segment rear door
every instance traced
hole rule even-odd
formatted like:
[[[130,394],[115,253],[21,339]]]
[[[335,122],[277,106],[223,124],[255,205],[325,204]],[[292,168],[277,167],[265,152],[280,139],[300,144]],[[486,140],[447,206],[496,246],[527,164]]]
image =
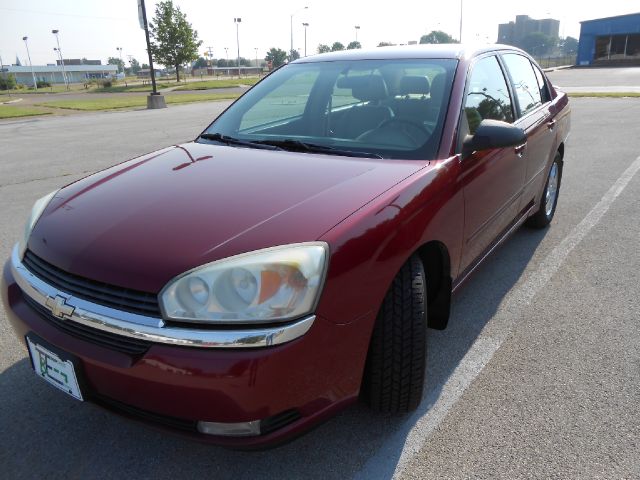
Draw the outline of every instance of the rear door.
[[[478,151],[463,159],[461,164],[465,203],[464,242],[461,269],[466,269],[489,248],[496,239],[511,226],[518,217],[520,200],[526,172],[526,163],[520,148],[510,147],[506,148]],[[491,119],[513,123],[515,116],[514,105],[504,72],[496,56],[490,55],[476,60],[468,77],[460,125],[460,141],[467,135],[473,135],[482,120]]]
[[[551,110],[551,97],[543,75],[537,67],[533,65],[527,57],[516,53],[508,53],[501,55],[512,83],[515,96],[518,118],[515,124],[523,129],[527,136],[527,145],[524,154],[526,161],[526,172],[524,189],[520,204],[520,209],[526,209],[534,204],[535,197],[540,194],[546,180],[546,168],[555,152],[552,151],[554,145],[555,125]]]

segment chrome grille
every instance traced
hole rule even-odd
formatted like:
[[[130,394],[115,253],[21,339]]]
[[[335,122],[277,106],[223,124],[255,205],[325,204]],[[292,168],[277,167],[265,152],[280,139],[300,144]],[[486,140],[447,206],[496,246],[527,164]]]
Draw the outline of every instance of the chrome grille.
[[[149,349],[152,343],[147,341],[127,337],[96,329],[68,320],[62,320],[52,315],[50,311],[26,295],[23,295],[27,303],[47,322],[58,329],[72,336],[109,349],[132,355],[142,355]]]
[[[157,317],[161,316],[156,294],[121,287],[89,279],[72,274],[50,264],[30,251],[26,251],[22,262],[32,273],[50,285],[61,291],[94,303],[128,312],[146,316]]]

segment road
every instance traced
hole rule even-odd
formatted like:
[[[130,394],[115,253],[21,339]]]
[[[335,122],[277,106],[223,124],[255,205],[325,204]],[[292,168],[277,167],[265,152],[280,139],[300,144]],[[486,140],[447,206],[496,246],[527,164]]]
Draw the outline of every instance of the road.
[[[428,332],[428,384],[421,407],[412,416],[381,416],[358,404],[296,441],[275,450],[251,453],[234,452],[192,442],[127,420],[92,405],[77,402],[39,380],[31,372],[24,347],[11,331],[4,313],[0,313],[0,462],[3,478],[122,478],[123,473],[132,478],[275,478],[369,479],[386,478],[640,478],[640,327],[640,223],[637,216],[640,191],[640,101],[636,99],[574,99],[573,105],[573,133],[568,146],[558,210],[551,228],[545,231],[520,230],[484,264],[455,297],[449,329]],[[107,113],[29,120],[0,124],[0,257],[6,258],[35,199],[89,172],[156,148],[191,138],[225,105],[205,103],[171,107],[165,110]]]
[[[560,69],[552,71],[548,75],[552,82],[563,90],[572,93],[597,92],[633,92],[640,93],[640,68],[636,67],[629,67],[627,68],[580,68]]]

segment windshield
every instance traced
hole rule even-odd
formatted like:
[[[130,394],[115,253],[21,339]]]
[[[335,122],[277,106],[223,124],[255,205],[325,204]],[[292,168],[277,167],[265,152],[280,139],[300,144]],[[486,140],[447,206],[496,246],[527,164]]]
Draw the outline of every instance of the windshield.
[[[400,59],[396,60],[356,60],[291,64],[278,70],[250,90],[209,126],[199,141],[218,142],[245,148],[252,144],[305,152],[333,153],[404,159],[429,159],[435,156],[439,143],[457,61],[452,59]]]

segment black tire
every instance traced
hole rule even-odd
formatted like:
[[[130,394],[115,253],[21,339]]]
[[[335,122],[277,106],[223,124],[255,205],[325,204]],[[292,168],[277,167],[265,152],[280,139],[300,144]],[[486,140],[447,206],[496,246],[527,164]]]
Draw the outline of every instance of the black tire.
[[[362,398],[376,411],[388,413],[405,413],[415,410],[420,403],[423,393],[426,364],[426,331],[427,327],[426,308],[426,281],[423,265],[419,257],[415,255],[408,260],[394,279],[384,299],[377,317],[369,349],[363,381]]]
[[[563,164],[561,154],[557,152],[550,169],[541,198],[539,209],[532,216],[527,219],[526,225],[532,228],[541,229],[547,227],[551,222],[555,213],[560,190],[562,174],[562,168]],[[547,204],[546,199],[548,194],[551,177],[554,171],[556,167],[557,181],[557,185],[550,211],[547,210]]]

